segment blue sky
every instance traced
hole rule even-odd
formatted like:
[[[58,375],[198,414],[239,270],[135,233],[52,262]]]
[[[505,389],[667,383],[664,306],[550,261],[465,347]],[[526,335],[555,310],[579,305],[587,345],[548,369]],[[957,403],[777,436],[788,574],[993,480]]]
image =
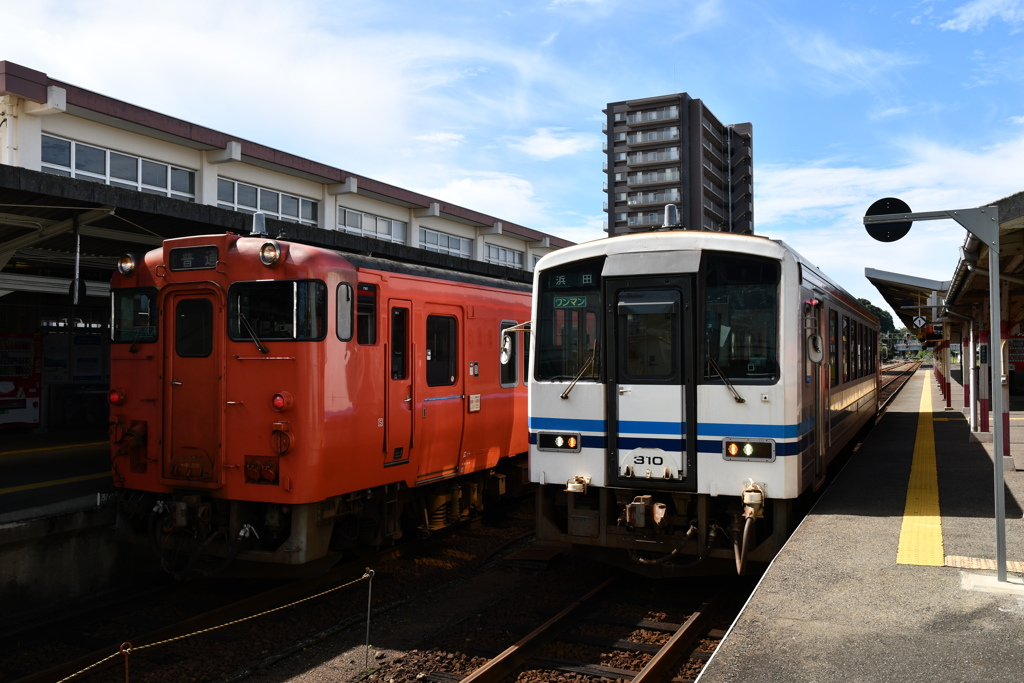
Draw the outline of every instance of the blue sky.
[[[974,207],[1024,189],[1024,0],[840,2],[716,0],[660,2],[638,0],[378,1],[181,0],[171,3],[106,0],[63,2],[38,0],[5,6],[5,38],[0,57],[87,89],[576,241],[603,237],[602,109],[609,102],[680,92],[699,98],[724,123],[752,122],[754,133],[755,231],[791,244],[854,294],[882,306],[882,298],[863,276],[865,266],[943,281],[950,278],[965,231],[950,221],[918,223],[902,241],[886,245],[869,239],[860,221],[864,211],[878,197],[900,196],[916,211]]]

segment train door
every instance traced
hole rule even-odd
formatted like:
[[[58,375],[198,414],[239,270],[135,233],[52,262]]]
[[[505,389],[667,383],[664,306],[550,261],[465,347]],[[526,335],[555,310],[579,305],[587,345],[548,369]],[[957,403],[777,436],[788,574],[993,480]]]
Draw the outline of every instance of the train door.
[[[220,400],[221,356],[215,326],[223,308],[216,290],[190,291],[171,291],[165,298],[163,319],[165,327],[164,375],[166,420],[163,432],[164,453],[162,474],[165,479],[198,483],[219,483],[221,430],[221,405]]]
[[[692,362],[694,350],[690,303],[692,277],[656,277],[621,281],[609,280],[605,299],[611,304],[607,312],[608,348],[614,350],[610,362],[608,409],[610,415],[608,481],[639,487],[647,484],[662,487],[669,481],[678,482],[682,491],[696,487],[695,439],[686,440],[687,434],[695,434],[695,389]]]
[[[412,309],[409,301],[391,299],[389,303],[389,324],[388,347],[386,358],[386,420],[385,467],[409,462],[412,439],[413,407],[412,352],[411,337]]]
[[[805,381],[802,391],[802,402],[804,409],[801,416],[802,420],[810,419],[807,448],[813,461],[813,480],[816,488],[823,483],[825,476],[825,460],[827,441],[825,430],[827,423],[826,415],[827,375],[822,364],[825,353],[823,307],[823,293],[802,290],[802,326],[804,349]]]
[[[454,306],[428,305],[425,309],[424,327],[417,332],[423,335],[416,341],[417,365],[414,389],[414,417],[417,458],[417,483],[456,475],[460,459],[464,416],[464,377],[461,371],[462,341],[465,337],[462,309]]]

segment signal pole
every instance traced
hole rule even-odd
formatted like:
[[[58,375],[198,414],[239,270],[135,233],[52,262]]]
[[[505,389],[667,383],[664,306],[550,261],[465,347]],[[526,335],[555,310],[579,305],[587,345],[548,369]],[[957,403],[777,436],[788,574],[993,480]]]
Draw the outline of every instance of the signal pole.
[[[875,202],[868,210],[863,221],[870,235],[880,241],[896,241],[908,232],[913,221],[949,219],[954,220],[988,246],[989,252],[990,320],[990,356],[993,384],[1000,381],[1000,386],[992,388],[992,404],[996,427],[993,431],[993,456],[996,535],[996,554],[997,578],[999,582],[1007,582],[1006,556],[1003,433],[1003,393],[1001,389],[1002,372],[999,237],[998,207],[992,206],[967,209],[913,213],[902,200],[887,198]]]

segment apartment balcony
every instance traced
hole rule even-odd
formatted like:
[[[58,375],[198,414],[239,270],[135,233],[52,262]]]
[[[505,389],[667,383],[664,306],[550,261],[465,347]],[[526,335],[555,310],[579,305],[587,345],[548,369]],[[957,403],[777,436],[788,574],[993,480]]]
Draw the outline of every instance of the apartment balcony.
[[[676,105],[652,110],[633,112],[628,112],[625,118],[627,125],[631,126],[646,125],[663,122],[679,120],[679,109]]]
[[[680,202],[680,193],[676,190],[673,191],[660,192],[637,193],[628,197],[627,203],[631,208],[648,205],[663,205],[669,203]]]
[[[680,158],[680,152],[679,148],[669,148],[671,149],[654,150],[649,152],[645,152],[627,155],[627,164],[631,166],[637,166],[651,164],[664,163],[672,161],[678,161]]]
[[[629,216],[626,224],[630,227],[647,227],[659,225],[663,224],[663,215],[659,212],[647,212]]]
[[[678,183],[680,180],[680,172],[678,168],[673,168],[656,171],[651,171],[631,174],[627,175],[627,185],[631,187]]]
[[[707,197],[702,198],[702,205],[706,214],[717,220],[723,220],[726,218],[727,214],[725,206],[714,201]]]
[[[606,119],[602,124],[602,132],[607,134],[608,128],[607,120]]]
[[[668,141],[678,141],[680,138],[680,133],[678,127],[673,127],[666,129],[629,133],[626,137],[625,141],[627,145],[632,147],[662,143]]]

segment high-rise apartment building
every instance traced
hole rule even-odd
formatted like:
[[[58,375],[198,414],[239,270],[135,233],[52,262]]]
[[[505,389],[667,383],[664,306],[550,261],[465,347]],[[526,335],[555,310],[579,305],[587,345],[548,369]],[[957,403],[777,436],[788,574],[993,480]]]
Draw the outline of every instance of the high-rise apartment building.
[[[706,108],[701,100],[680,93],[657,97],[610,103],[605,110],[606,153],[607,231],[609,236],[647,231],[663,226],[666,205],[673,204],[678,208],[678,228],[753,234],[752,124],[748,123],[724,125]]]

